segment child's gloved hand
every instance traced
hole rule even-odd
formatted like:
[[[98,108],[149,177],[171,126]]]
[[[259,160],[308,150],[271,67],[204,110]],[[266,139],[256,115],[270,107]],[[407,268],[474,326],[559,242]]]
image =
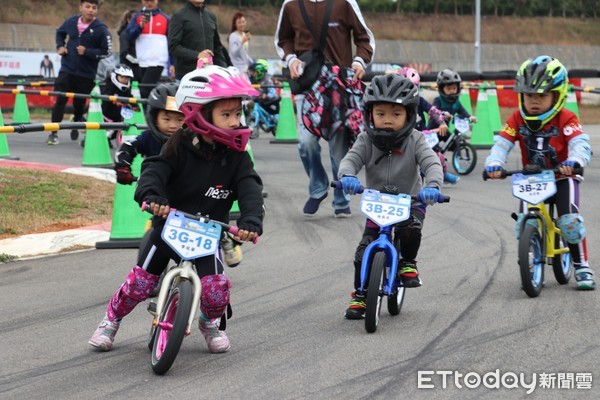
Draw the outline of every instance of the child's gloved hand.
[[[443,123],[444,124],[439,125],[439,130],[440,136],[445,137],[447,133],[449,128],[448,128],[447,124]]]
[[[254,225],[250,223],[242,223],[244,222],[238,224],[239,230],[235,238],[244,241],[252,241],[256,238],[262,233],[261,228]]]
[[[431,205],[435,204],[438,200],[440,195],[440,191],[436,188],[424,187],[418,194],[418,198],[420,202],[427,205]]]
[[[343,191],[350,194],[355,194],[359,192],[361,190],[362,186],[359,180],[356,176],[343,176],[341,179],[342,187]]]
[[[122,167],[117,169],[116,170],[117,183],[125,185],[130,185],[134,180],[130,167]]]
[[[157,216],[161,216],[164,219],[166,219],[169,213],[170,209],[168,199],[161,197],[162,196],[150,195],[152,196],[147,196],[145,200],[146,206],[145,210],[148,211]]]
[[[504,175],[504,170],[501,166],[497,165],[493,166],[487,166],[484,171],[490,179],[501,179]]]
[[[580,167],[580,164],[576,161],[571,160],[567,160],[563,162],[562,162],[559,168],[560,173],[564,175],[570,175],[572,174],[574,169]]]
[[[477,123],[477,121],[478,121],[476,116],[470,116],[469,118],[469,122],[473,123]]]

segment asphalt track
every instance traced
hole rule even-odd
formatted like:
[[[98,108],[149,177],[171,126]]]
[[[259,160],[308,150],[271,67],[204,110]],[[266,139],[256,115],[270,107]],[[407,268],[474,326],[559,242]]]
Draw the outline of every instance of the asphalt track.
[[[600,398],[599,292],[577,292],[573,283],[558,286],[549,267],[546,271],[546,285],[539,298],[529,299],[520,288],[513,223],[509,216],[516,206],[508,181],[482,182],[481,173],[486,150],[479,151],[480,160],[475,171],[444,191],[453,201],[428,209],[419,261],[424,287],[408,290],[401,314],[392,318],[384,308],[377,333],[367,334],[363,322],[342,319],[352,288],[352,258],[365,221],[358,211],[358,198],[353,198],[351,219],[335,219],[328,199],[313,219],[307,219],[300,213],[306,198],[306,178],[294,144],[270,144],[267,134],[251,142],[257,169],[265,182],[267,214],[264,234],[257,245],[245,244],[242,265],[226,271],[233,282],[232,299],[234,313],[227,330],[233,346],[227,354],[210,354],[197,328],[186,338],[175,364],[166,376],[158,377],[152,373],[146,339],[151,320],[142,304],[124,320],[112,353],[97,353],[86,343],[103,315],[108,298],[114,293],[135,261],[136,250],[94,250],[0,264],[0,355],[0,397],[4,399],[135,399],[160,397],[190,399],[489,399],[542,398],[547,399]],[[11,154],[26,161],[80,165],[82,150],[61,131],[59,146],[46,146],[44,133],[8,136]],[[588,232],[592,266],[600,273],[597,246],[600,235],[600,169],[596,155],[586,171],[582,195],[582,207]],[[594,148],[600,149],[600,126],[586,126]],[[520,382],[515,383],[511,374],[522,374],[526,384],[534,384],[532,395]],[[510,164],[517,168],[517,154],[512,154]],[[487,386],[476,380],[487,374]],[[468,386],[459,374],[469,374]],[[584,383],[592,375],[591,389]]]

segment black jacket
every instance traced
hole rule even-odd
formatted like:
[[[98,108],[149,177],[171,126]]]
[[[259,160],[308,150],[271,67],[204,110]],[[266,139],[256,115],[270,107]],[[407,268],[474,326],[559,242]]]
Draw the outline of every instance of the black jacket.
[[[95,79],[97,67],[100,60],[111,55],[112,51],[112,42],[111,35],[105,24],[98,19],[94,19],[85,31],[79,34],[77,27],[78,20],[81,15],[77,15],[67,18],[62,25],[56,31],[56,49],[66,45],[68,53],[62,56],[60,72],[66,72],[70,74],[88,79]],[[79,55],[76,48],[80,45],[86,46],[86,51],[84,55]]]
[[[262,189],[262,181],[254,169],[253,163],[248,152],[238,152],[219,144],[214,147],[201,140],[202,152],[191,143],[196,134],[183,138],[177,149],[177,155],[171,156],[160,155],[144,159],[134,198],[141,205],[148,196],[159,196],[167,199],[171,207],[193,214],[200,212],[222,222],[228,222],[228,215],[235,199],[239,201],[240,215],[236,225],[251,224],[258,233],[262,233],[263,206]],[[160,226],[160,221],[155,220],[155,226]]]
[[[197,57],[199,52],[206,49],[212,50],[214,54],[213,63],[223,67],[228,66],[224,55],[226,51],[221,43],[217,28],[217,20],[215,15],[206,9],[201,10],[188,2],[179,10],[174,13],[170,21],[168,35],[168,40],[169,52],[174,61],[177,78],[181,78],[186,74],[196,69],[197,63]]]

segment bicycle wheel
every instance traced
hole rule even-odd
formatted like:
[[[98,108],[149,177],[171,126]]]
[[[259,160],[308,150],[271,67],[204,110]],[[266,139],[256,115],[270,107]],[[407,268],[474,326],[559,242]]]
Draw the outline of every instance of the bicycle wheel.
[[[174,362],[184,338],[188,320],[191,310],[193,290],[191,282],[184,281],[172,289],[164,310],[159,318],[155,333],[154,344],[152,352],[152,369],[156,374],[161,375],[167,372]]]
[[[558,254],[553,257],[552,262],[553,269],[554,273],[556,279],[559,284],[567,284],[573,275],[573,265],[572,258],[570,252]],[[558,248],[563,247],[567,247],[567,243],[564,237],[563,238],[560,234],[556,234],[555,241],[555,246]]]
[[[379,250],[375,255],[371,264],[369,282],[367,293],[365,319],[365,328],[367,332],[372,333],[376,331],[379,321],[386,271],[386,254]]]
[[[545,253],[540,235],[536,227],[526,223],[520,238],[518,251],[520,272],[523,289],[529,297],[537,297],[540,293],[542,288],[544,277],[543,263],[545,258]]]
[[[459,143],[457,147],[453,153],[452,160],[452,164],[455,171],[460,175],[466,175],[472,172],[476,165],[477,161],[477,154],[475,148],[471,144],[464,142]]]
[[[394,316],[399,314],[401,310],[403,303],[405,293],[405,289],[403,286],[399,285],[395,293],[391,294],[388,298],[388,312]]]
[[[247,124],[251,131],[250,139],[254,139],[258,138],[260,133],[259,130],[260,129],[257,122],[257,118],[255,114],[251,114],[247,121]]]

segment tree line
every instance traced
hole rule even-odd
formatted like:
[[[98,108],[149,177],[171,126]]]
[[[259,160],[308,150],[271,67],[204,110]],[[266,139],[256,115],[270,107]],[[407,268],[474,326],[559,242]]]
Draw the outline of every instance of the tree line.
[[[486,16],[542,17],[587,18],[598,18],[598,9],[600,5],[600,0],[515,0],[511,1],[501,0],[481,0],[481,15]],[[476,0],[357,0],[363,12],[412,13],[438,15],[475,15]],[[215,4],[221,6],[232,6],[241,8],[250,7],[270,6],[279,8],[285,0],[213,0],[208,4]],[[182,3],[187,0],[178,0]]]

